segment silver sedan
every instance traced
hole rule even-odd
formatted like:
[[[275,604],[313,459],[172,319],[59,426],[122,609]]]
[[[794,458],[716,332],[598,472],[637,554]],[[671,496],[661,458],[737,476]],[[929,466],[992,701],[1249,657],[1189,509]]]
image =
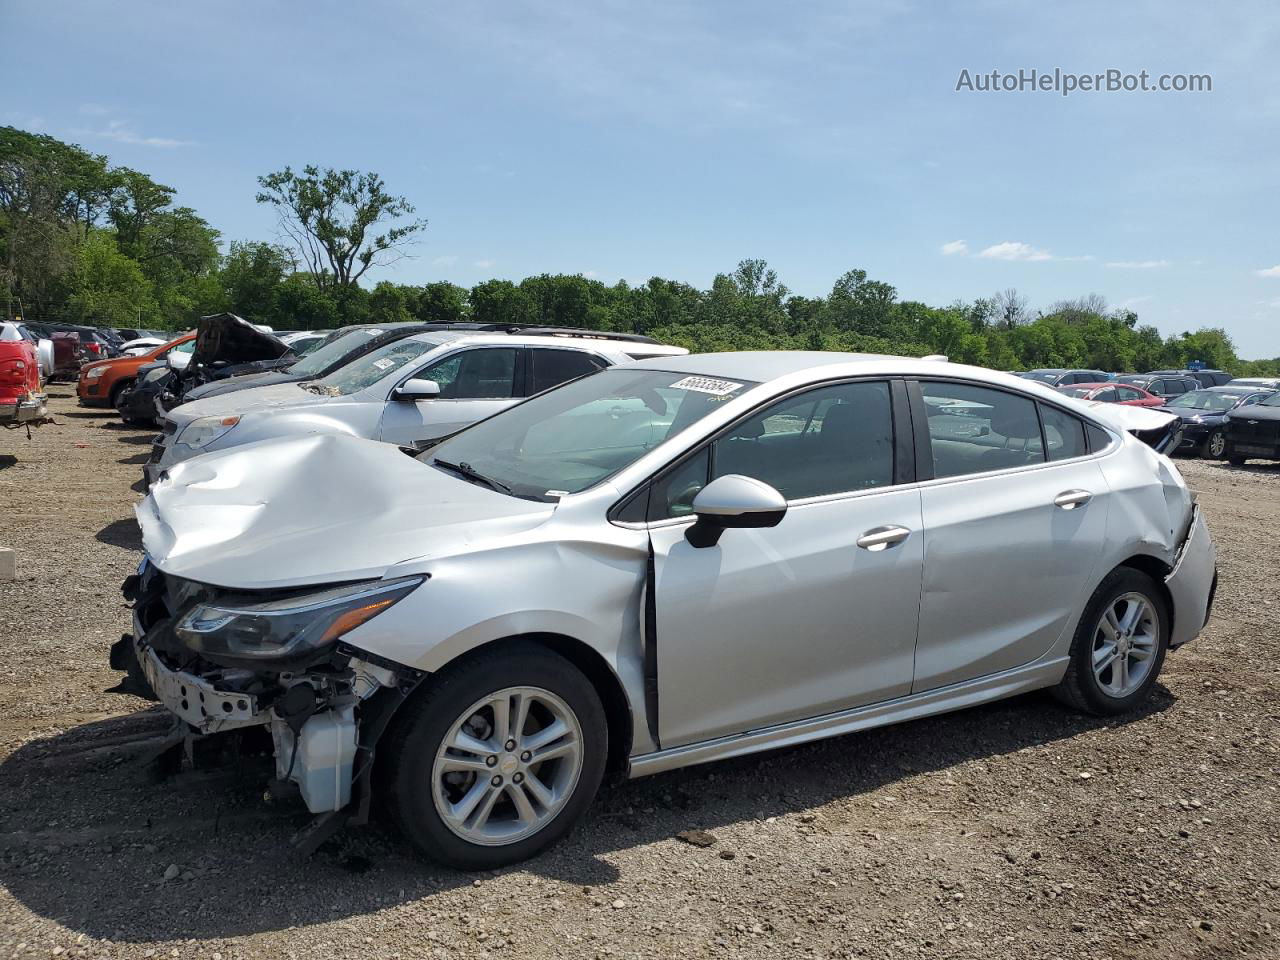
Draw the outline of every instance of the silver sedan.
[[[1190,492],[1168,459],[1126,432],[1125,411],[1087,406],[1025,379],[943,362],[864,355],[781,352],[668,357],[614,367],[533,397],[410,458],[394,447],[348,436],[309,435],[255,444],[176,464],[138,508],[148,558],[125,590],[135,603],[135,634],[113,651],[113,662],[184,721],[192,737],[264,725],[275,742],[278,778],[292,782],[325,829],[362,819],[376,782],[405,835],[428,856],[462,868],[490,868],[530,856],[565,834],[590,803],[609,766],[639,776],[939,713],[1042,688],[1088,713],[1123,714],[1148,698],[1168,651],[1196,637],[1208,617],[1216,581],[1215,548]]]

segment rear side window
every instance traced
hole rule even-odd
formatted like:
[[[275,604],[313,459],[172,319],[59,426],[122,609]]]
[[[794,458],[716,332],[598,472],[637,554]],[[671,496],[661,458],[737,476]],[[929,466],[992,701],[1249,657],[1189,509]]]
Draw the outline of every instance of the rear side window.
[[[1117,389],[1108,387],[1100,390],[1095,396],[1096,401],[1113,403],[1118,401]]]
[[[586,352],[569,350],[532,348],[530,352],[530,382],[528,392],[534,394],[587,374],[592,373],[604,366],[604,362]]]
[[[1116,390],[1118,394],[1120,402],[1128,402],[1142,399],[1142,394],[1135,389],[1124,387],[1117,387]]]
[[[1069,459],[1086,455],[1088,451],[1084,422],[1068,413],[1041,403],[1040,410],[1048,459],[1054,461]]]
[[[1045,457],[1035,402],[1028,398],[998,390],[965,384],[922,382],[921,388],[926,407],[935,478],[960,476],[1045,462]]]

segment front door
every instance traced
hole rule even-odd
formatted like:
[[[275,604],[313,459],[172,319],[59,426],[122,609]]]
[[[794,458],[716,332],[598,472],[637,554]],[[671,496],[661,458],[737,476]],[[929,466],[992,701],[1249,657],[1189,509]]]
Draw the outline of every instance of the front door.
[[[380,424],[378,439],[406,446],[413,446],[448,435],[489,416],[514,403],[516,396],[516,374],[519,367],[520,353],[518,348],[478,346],[463,349],[433,362],[409,375],[413,378],[433,380],[440,385],[440,396],[414,401],[402,401],[392,398],[386,403]]]
[[[919,491],[912,485],[896,485],[890,389],[886,382],[852,382],[813,389],[777,402],[735,426],[652,484],[648,502],[654,555],[659,735],[664,748],[747,731],[904,695],[910,690],[924,546]],[[775,486],[789,501],[788,513],[776,528],[727,530],[714,547],[694,548],[685,538],[693,497],[709,479],[728,474],[748,475]]]

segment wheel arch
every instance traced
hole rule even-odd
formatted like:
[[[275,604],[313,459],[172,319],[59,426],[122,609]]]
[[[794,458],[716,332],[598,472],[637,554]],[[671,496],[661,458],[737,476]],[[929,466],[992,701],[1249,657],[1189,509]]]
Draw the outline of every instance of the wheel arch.
[[[565,634],[550,632],[527,632],[505,636],[471,648],[445,664],[441,669],[447,669],[453,665],[481,654],[492,654],[503,646],[536,645],[550,650],[566,659],[584,675],[599,695],[605,714],[609,732],[606,768],[609,772],[625,771],[632,750],[634,722],[631,705],[621,680],[603,655],[589,644]]]
[[[1177,613],[1173,597],[1166,583],[1166,579],[1173,570],[1164,560],[1149,554],[1134,554],[1114,567],[1106,576],[1119,569],[1128,568],[1145,574],[1151,578],[1164,601],[1169,614],[1169,632],[1171,637]]]
[[[116,404],[123,391],[134,384],[137,378],[136,374],[122,376],[116,379],[109,389],[107,399],[113,407]]]

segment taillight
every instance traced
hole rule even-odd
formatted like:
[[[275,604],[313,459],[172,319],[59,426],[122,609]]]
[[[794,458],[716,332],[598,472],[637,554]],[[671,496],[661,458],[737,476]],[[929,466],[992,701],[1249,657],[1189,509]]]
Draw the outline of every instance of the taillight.
[[[0,361],[0,385],[26,386],[26,363],[21,360]]]
[[[85,345],[88,352],[95,354],[99,354],[102,352],[101,345],[95,342],[90,342]]]

